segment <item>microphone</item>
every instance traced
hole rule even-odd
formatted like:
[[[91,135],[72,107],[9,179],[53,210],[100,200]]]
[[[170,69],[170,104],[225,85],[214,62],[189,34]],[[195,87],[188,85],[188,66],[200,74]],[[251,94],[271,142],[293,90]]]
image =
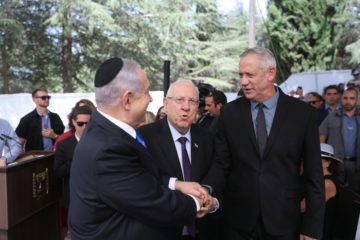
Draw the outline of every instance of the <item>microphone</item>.
[[[1,135],[4,137],[0,137],[0,139],[4,140],[5,141],[7,139],[15,141],[17,143],[21,145],[22,145],[18,140],[12,137],[2,133]],[[5,139],[3,138],[7,138]]]

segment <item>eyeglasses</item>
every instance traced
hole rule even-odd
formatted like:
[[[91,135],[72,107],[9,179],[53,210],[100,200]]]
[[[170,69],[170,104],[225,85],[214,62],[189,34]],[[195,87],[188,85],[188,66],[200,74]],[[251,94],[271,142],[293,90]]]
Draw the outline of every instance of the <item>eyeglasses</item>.
[[[181,97],[167,97],[167,99],[169,99],[173,100],[178,104],[182,104],[186,102],[187,101],[190,103],[188,104],[195,106],[199,104],[199,100],[190,98],[190,99],[183,98]]]
[[[85,124],[86,125],[89,123],[87,122],[82,122],[78,121],[80,122],[76,122],[79,127],[81,127]]]
[[[33,98],[41,98],[43,100],[49,99],[52,97],[50,96],[37,96]]]

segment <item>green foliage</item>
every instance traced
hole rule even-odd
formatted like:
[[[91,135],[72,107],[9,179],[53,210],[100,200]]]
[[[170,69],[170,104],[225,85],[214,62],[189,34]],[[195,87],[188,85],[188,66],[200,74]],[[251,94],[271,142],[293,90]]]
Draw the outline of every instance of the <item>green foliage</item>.
[[[327,70],[335,67],[335,59],[340,38],[343,32],[345,23],[344,10],[347,2],[343,0],[319,0],[315,1],[309,0],[271,0],[269,3],[269,17],[267,23],[271,40],[271,46],[278,58],[279,69],[280,71],[279,82],[283,81],[292,73],[306,71]]]
[[[163,76],[162,69],[164,60],[171,60],[171,80],[190,79],[196,82],[209,83],[222,90],[236,90],[238,86],[237,64],[240,52],[246,48],[247,42],[246,16],[242,12],[241,6],[227,16],[221,16],[218,11],[215,0],[186,0],[182,1],[172,0],[93,0],[32,0],[16,1],[6,0],[0,3],[0,24],[1,28],[0,45],[7,52],[9,69],[8,78],[12,92],[28,92],[37,87],[45,87],[54,92],[62,92],[72,89],[76,92],[88,92],[93,90],[93,76],[99,64],[108,58],[118,56],[135,60],[146,70],[153,90],[161,90]],[[5,79],[2,74],[0,81]],[[70,82],[71,86],[64,84]]]

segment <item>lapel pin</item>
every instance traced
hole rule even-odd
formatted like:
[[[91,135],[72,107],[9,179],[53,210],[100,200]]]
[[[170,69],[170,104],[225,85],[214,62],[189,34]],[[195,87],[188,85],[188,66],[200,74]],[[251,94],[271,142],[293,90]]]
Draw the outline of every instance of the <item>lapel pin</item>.
[[[198,148],[198,146],[195,142],[194,144],[194,147],[197,148]]]

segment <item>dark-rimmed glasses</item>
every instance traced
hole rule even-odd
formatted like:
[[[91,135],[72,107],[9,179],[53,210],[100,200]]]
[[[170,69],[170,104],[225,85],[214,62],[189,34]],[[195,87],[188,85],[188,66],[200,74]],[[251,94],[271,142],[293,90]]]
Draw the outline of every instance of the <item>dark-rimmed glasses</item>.
[[[76,122],[79,127],[83,127],[81,126],[88,124],[88,122],[84,122],[78,121]]]
[[[180,97],[167,97],[167,99],[169,99],[173,100],[178,104],[182,104],[186,102],[189,102],[190,105],[197,106],[199,104],[199,100],[190,98],[191,99],[188,99]]]
[[[34,98],[39,98],[43,100],[47,100],[46,99],[50,100],[51,96],[37,96]]]

